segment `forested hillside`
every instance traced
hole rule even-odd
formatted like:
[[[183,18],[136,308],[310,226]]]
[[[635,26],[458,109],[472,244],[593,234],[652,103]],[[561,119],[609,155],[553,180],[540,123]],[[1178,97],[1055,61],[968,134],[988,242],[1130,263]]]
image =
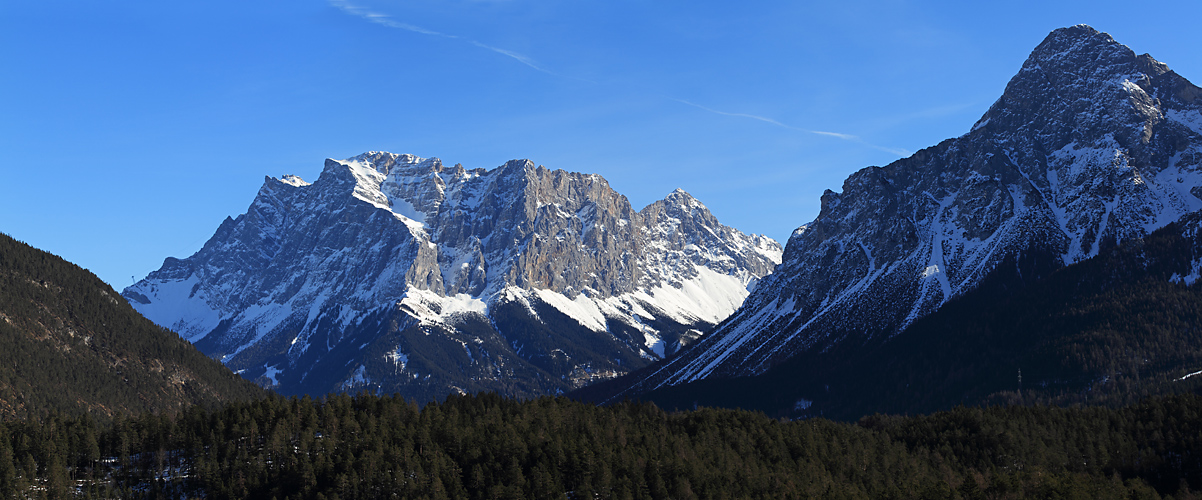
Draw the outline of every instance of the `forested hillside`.
[[[201,354],[177,336],[144,320],[97,278],[69,263],[6,237],[0,239],[0,399],[0,498],[409,498],[951,498],[1194,498],[1202,480],[1202,395],[1144,397],[1147,393],[1197,393],[1202,381],[1186,369],[1202,360],[1196,327],[1202,319],[1202,291],[1182,278],[1194,274],[1199,248],[1180,224],[1198,224],[1192,219],[1103,252],[1098,258],[1040,277],[1000,276],[913,325],[904,336],[862,345],[863,351],[828,351],[828,360],[792,361],[762,377],[711,381],[652,395],[675,408],[703,408],[669,413],[652,403],[624,402],[602,407],[558,397],[520,401],[489,394],[457,396],[423,406],[402,398],[370,395],[288,399],[267,394]],[[788,422],[746,410],[704,408],[714,403],[760,407],[791,415],[826,414],[858,423],[813,418]],[[949,410],[922,416],[860,416],[877,411],[923,413],[933,407]],[[1005,406],[953,407],[962,402]]]
[[[146,411],[165,412],[183,409],[195,404],[209,405],[261,397],[265,392],[204,355],[174,333],[151,323],[133,310],[121,296],[93,274],[58,257],[0,234],[0,419],[44,417],[52,413],[73,414],[87,413],[100,420]]]
[[[870,417],[855,425],[820,419],[785,422],[747,411],[710,409],[668,414],[651,404],[624,403],[604,408],[560,398],[520,401],[490,395],[457,396],[421,407],[398,398],[332,396],[327,400],[269,398],[208,411],[198,406],[173,418],[146,414],[102,429],[86,418],[0,424],[0,496],[10,498],[37,484],[53,498],[67,495],[73,480],[83,497],[334,498],[639,498],[1095,498],[1129,499],[1188,498],[1202,485],[1202,398],[1194,395],[1154,399],[1123,409],[1030,407],[960,408],[923,417]]]
[[[860,342],[846,342],[825,352],[809,352],[781,364],[761,376],[705,380],[664,389],[640,396],[669,409],[704,405],[761,410],[773,416],[821,416],[851,421],[872,413],[929,413],[962,404],[1099,404],[1114,407],[1135,402],[1150,395],[1190,392],[1202,389],[1202,376],[1186,377],[1202,368],[1202,287],[1187,280],[1202,257],[1202,243],[1197,236],[1202,214],[1195,213],[1144,238],[1104,248],[1097,257],[1041,276],[1019,271],[1041,268],[1036,260],[1056,257],[1031,253],[1023,262],[1011,259],[999,266],[1012,272],[998,273],[894,337],[879,337]],[[623,383],[619,380],[585,388],[572,396],[601,402]]]

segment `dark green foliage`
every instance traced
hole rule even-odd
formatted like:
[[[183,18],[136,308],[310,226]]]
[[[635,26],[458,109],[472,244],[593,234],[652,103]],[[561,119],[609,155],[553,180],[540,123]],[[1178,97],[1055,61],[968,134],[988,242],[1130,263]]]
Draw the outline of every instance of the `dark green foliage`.
[[[1014,292],[982,290],[915,324],[898,343],[867,358],[881,367],[876,379],[866,379],[862,385],[877,385],[886,405],[881,412],[919,412],[964,403],[1129,404],[1153,394],[1187,392],[1202,387],[1201,380],[1180,380],[1187,373],[1202,368],[1202,290],[1168,280],[1174,273],[1187,274],[1192,256],[1190,242],[1180,236],[1181,228],[1175,223],[1148,238],[1113,248],[1096,258],[1061,270],[1047,279]],[[1021,395],[1017,376],[1021,368],[1023,379]],[[954,395],[961,400],[949,400],[946,395]]]
[[[705,409],[670,414],[649,403],[623,403],[604,408],[555,397],[521,401],[486,394],[449,398],[423,407],[396,397],[339,395],[320,401],[275,396],[210,410],[197,406],[171,417],[147,414],[102,427],[86,417],[67,420],[53,415],[43,420],[0,424],[0,497],[11,498],[36,484],[52,496],[65,494],[64,485],[80,484],[79,496],[111,497],[300,498],[655,498],[696,499],[725,498],[1161,498],[1162,494],[1183,498],[1202,487],[1202,396],[1156,398],[1123,409],[1030,407],[960,408],[923,417],[872,416],[855,425],[820,419],[786,422],[742,410]]]
[[[210,404],[262,396],[262,391],[204,355],[174,333],[158,327],[138,314],[124,299],[96,276],[58,257],[38,250],[0,233],[0,418],[43,418],[53,413],[72,414],[88,413],[105,421],[115,415],[151,411],[171,411],[199,403]]]

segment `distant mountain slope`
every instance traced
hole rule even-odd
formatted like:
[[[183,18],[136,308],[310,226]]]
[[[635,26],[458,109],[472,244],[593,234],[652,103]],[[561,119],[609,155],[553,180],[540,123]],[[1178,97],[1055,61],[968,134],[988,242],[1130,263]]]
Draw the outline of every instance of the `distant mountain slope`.
[[[1035,49],[999,99],[969,132],[884,167],[868,167],[847,178],[842,193],[826,191],[818,219],[798,229],[788,241],[781,266],[751,294],[736,313],[700,342],[632,385],[630,394],[708,378],[758,375],[794,356],[871,343],[892,336],[955,297],[972,290],[994,273],[1016,274],[1030,279],[1096,255],[1108,244],[1136,239],[1202,207],[1202,90],[1151,57],[1135,53],[1106,34],[1083,25],[1055,30]]]
[[[214,404],[263,396],[263,391],[207,357],[174,333],[160,328],[137,313],[112,288],[87,271],[56,256],[34,248],[0,233],[0,419],[38,417],[54,412],[69,414],[88,413],[101,419],[150,411],[168,411],[195,404]]]
[[[162,268],[122,292],[133,306],[155,322],[174,329],[245,376],[286,394],[371,390],[428,400],[454,393],[491,390],[517,397],[553,394],[635,369],[673,353],[735,311],[753,285],[779,262],[781,248],[774,240],[725,227],[698,201],[680,189],[638,212],[600,176],[547,169],[519,159],[491,170],[444,166],[439,160],[372,151],[346,160],[327,160],[319,178],[311,184],[293,176],[268,178],[245,215],[227,219],[199,252],[186,259],[167,258]]]
[[[838,346],[823,353],[803,353],[759,376],[705,380],[661,389],[642,396],[668,408],[689,408],[695,405],[741,407],[762,410],[772,415],[821,416],[853,420],[870,413],[927,413],[963,404],[1084,404],[1125,405],[1151,395],[1202,391],[1202,212],[1196,212],[1143,238],[1100,249],[1098,256],[1051,273],[1045,278],[1025,281],[1014,275],[995,274],[976,288],[916,322],[892,340],[880,339],[864,344]],[[578,397],[596,399],[605,385],[583,389]]]

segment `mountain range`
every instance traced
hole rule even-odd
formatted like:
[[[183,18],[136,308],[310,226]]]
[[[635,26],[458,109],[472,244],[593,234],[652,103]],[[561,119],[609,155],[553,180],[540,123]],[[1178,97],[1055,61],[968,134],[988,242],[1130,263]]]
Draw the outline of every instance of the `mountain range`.
[[[796,229],[786,246],[721,225],[701,203],[679,190],[637,212],[599,176],[550,170],[519,159],[492,170],[445,167],[439,159],[371,152],[342,161],[330,160],[312,185],[294,176],[268,178],[246,214],[226,220],[200,252],[186,259],[167,259],[161,269],[122,292],[140,313],[180,334],[246,377],[286,394],[370,390],[426,399],[490,390],[517,397],[561,393],[613,378],[576,393],[600,401],[645,395],[682,404],[705,387],[727,387],[743,396],[765,392],[734,380],[792,376],[794,389],[779,391],[768,406],[795,415],[869,409],[828,394],[835,373],[897,365],[885,353],[922,351],[911,339],[939,337],[912,333],[949,317],[972,317],[953,303],[975,303],[982,319],[1043,288],[1060,289],[1073,273],[1060,271],[1141,243],[1159,228],[1192,228],[1181,220],[1202,208],[1202,90],[1147,54],[1141,55],[1091,27],[1080,25],[1054,31],[1036,47],[998,99],[967,133],[882,167],[866,167],[846,179],[841,192],[826,191],[818,218]],[[1071,376],[1028,368],[1028,383],[1063,388],[1103,376],[1119,377],[1120,369],[1072,363]],[[972,388],[978,401],[995,400],[1009,389],[999,371],[993,386]],[[1175,262],[1178,288],[1191,284],[1178,254],[1155,258]],[[1131,283],[1165,278],[1147,269],[1125,275]],[[972,351],[942,350],[972,359]]]
[[[600,398],[619,398],[704,380],[763,375],[793,359],[839,358],[835,366],[862,366],[855,361],[873,350],[898,345],[915,323],[957,298],[988,284],[1013,290],[1036,283],[1063,267],[1095,258],[1106,249],[1132,243],[1202,207],[1202,90],[1147,54],[1141,55],[1087,25],[1054,30],[1030,55],[1000,97],[968,132],[883,167],[865,167],[845,180],[842,192],[826,191],[818,218],[798,228],[787,242],[781,265],[749,296],[740,309],[694,346],[666,362],[612,385]]]
[[[1031,280],[999,272],[987,278],[976,288],[957,297],[894,337],[842,343],[826,350],[803,352],[754,377],[712,377],[634,395],[669,409],[686,409],[698,406],[751,408],[773,416],[795,418],[819,416],[852,421],[871,414],[925,414],[962,405],[1102,405],[1114,407],[1135,403],[1154,394],[1202,393],[1202,347],[1198,325],[1202,323],[1202,289],[1196,284],[1202,259],[1202,212],[1195,212],[1144,237],[1101,249],[1099,255]],[[579,399],[605,401],[657,366],[625,377],[588,386],[572,394]]]
[[[1202,479],[1202,204],[1202,91],[1161,64],[1084,25],[1054,31],[1038,46],[999,99],[968,133],[886,166],[865,168],[825,195],[819,217],[796,230],[786,246],[721,225],[701,203],[680,189],[637,212],[599,176],[550,170],[519,159],[492,170],[446,167],[438,159],[374,152],[327,164],[317,181],[269,177],[246,213],[226,220],[197,254],[174,260],[119,294],[84,269],[0,233],[0,497],[431,498],[653,497],[1028,498],[1194,498]],[[281,398],[255,384],[281,392],[319,396]]]
[[[447,167],[438,159],[371,151],[347,160],[327,160],[319,178],[311,184],[293,176],[267,179],[245,215],[227,219],[200,251],[186,259],[167,258],[162,267],[122,293],[146,317],[175,331],[244,376],[285,394],[370,390],[429,400],[460,392],[492,391],[519,397],[558,393],[626,373],[673,354],[727,317],[780,260],[781,246],[767,237],[744,234],[719,223],[702,203],[680,189],[636,212],[601,176],[548,169],[520,159],[491,170]]]

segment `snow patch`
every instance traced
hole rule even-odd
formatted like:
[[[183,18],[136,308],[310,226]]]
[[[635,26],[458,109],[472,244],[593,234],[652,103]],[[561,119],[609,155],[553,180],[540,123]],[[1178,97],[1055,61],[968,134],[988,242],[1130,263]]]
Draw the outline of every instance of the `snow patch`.
[[[417,210],[412,203],[398,197],[390,198],[390,210],[396,214],[401,215],[423,226],[426,226],[426,214]]]
[[[1170,282],[1177,283],[1182,283],[1188,286],[1192,286],[1202,275],[1202,260],[1194,260],[1191,264],[1191,270],[1189,274],[1182,276],[1175,272],[1169,279]]]
[[[450,296],[440,296],[434,292],[410,288],[397,304],[424,324],[447,324],[452,323],[454,318],[467,314],[475,314],[487,316],[489,307],[485,301],[467,294],[458,294]]]
[[[264,376],[270,380],[273,386],[278,386],[279,384],[277,377],[283,371],[273,366],[265,366],[265,370]]]
[[[445,318],[453,315],[465,313],[474,313],[482,315],[487,315],[488,309],[487,303],[480,299],[475,298],[468,294],[457,294],[453,296],[443,297],[443,311],[442,316]]]
[[[1181,124],[1192,130],[1196,133],[1202,135],[1202,113],[1197,110],[1181,110],[1171,109],[1164,114],[1167,119]]]
[[[932,277],[936,274],[941,272],[937,264],[933,264],[926,267],[922,273],[922,278],[926,279]]]
[[[583,294],[577,295],[575,299],[570,299],[566,296],[550,290],[539,289],[534,291],[541,300],[567,315],[585,327],[597,332],[607,332],[606,319],[597,304]]]
[[[666,284],[610,299],[611,304],[617,305],[623,303],[641,303],[657,310],[667,317],[679,323],[686,324],[699,320],[714,324],[730,316],[743,302],[749,293],[746,287],[750,284],[739,277],[720,273],[703,266],[693,266],[697,276],[681,283],[679,288]]]
[[[364,365],[359,365],[357,369],[353,372],[349,378],[341,384],[341,389],[346,390],[367,385],[370,383],[370,380],[365,374],[366,369]]]
[[[312,184],[305,181],[300,177],[295,175],[283,175],[279,180],[283,183],[296,187],[308,186]]]
[[[385,179],[385,175],[374,168],[371,164],[356,160],[345,160],[337,162],[348,168],[356,183],[353,194],[354,197],[369,203],[379,208],[392,211],[388,198],[379,188]]]
[[[128,291],[140,294],[149,299],[149,304],[134,300],[129,302],[141,314],[162,327],[171,329],[190,342],[194,343],[202,339],[221,323],[222,315],[218,310],[208,304],[205,290],[199,286],[200,278],[194,274],[183,280],[144,280],[130,287]]]
[[[385,359],[394,364],[399,371],[403,371],[408,363],[410,358],[400,350],[400,346],[397,346],[395,349],[385,354]]]
[[[795,298],[791,296],[782,304],[779,297],[774,299],[767,305],[753,312],[750,317],[737,323],[737,326],[712,345],[700,356],[675,373],[660,386],[673,385],[703,379],[726,359],[734,354],[747,342],[756,336],[760,330],[784,314],[792,313],[795,302]]]
[[[649,328],[642,331],[645,344],[649,350],[655,354],[659,359],[663,359],[665,355],[665,343],[655,330]]]

